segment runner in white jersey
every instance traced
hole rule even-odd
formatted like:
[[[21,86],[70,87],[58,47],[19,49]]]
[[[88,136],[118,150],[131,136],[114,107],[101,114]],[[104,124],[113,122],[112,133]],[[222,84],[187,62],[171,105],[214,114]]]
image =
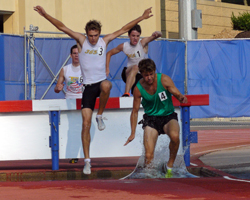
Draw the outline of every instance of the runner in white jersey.
[[[75,45],[71,47],[70,54],[72,61],[72,63],[63,67],[60,72],[58,80],[56,85],[54,89],[55,92],[58,93],[62,90],[64,86],[64,81],[66,84],[66,89],[65,98],[67,99],[71,99],[82,98],[82,88],[83,84],[82,82],[82,78],[79,60],[78,55],[78,50],[77,45]]]
[[[122,51],[126,54],[128,59],[127,66],[123,70],[121,75],[124,82],[126,83],[125,90],[124,94],[121,96],[126,97],[130,96],[130,89],[133,95],[133,91],[136,84],[142,77],[138,69],[138,63],[143,59],[147,57],[148,49],[148,43],[162,36],[162,34],[160,31],[156,31],[149,37],[147,37],[140,39],[141,32],[141,28],[138,24],[131,28],[128,32],[128,34],[130,41],[121,44],[111,50],[107,53],[106,66],[109,72],[109,65],[111,57],[111,56],[116,54]]]
[[[79,54],[79,59],[81,67],[81,70],[84,71],[83,76],[83,83],[86,84],[91,84],[96,83],[102,81],[106,79],[106,71],[105,67],[106,57],[106,46],[105,41],[101,38],[100,37],[97,43],[97,44],[93,46],[87,39],[84,42],[82,46],[82,50]],[[89,70],[89,66],[91,66],[91,70]]]
[[[101,25],[98,21],[94,20],[89,21],[86,25],[85,29],[87,37],[80,33],[73,31],[64,25],[63,23],[49,15],[41,6],[37,6],[33,8],[37,12],[51,23],[58,29],[69,35],[71,38],[75,39],[77,43],[82,74],[88,79],[84,81],[84,87],[85,87],[82,98],[82,118],[83,122],[82,131],[82,140],[83,148],[85,159],[85,165],[83,171],[84,174],[91,174],[91,168],[89,151],[90,145],[90,135],[91,121],[96,99],[98,97],[100,97],[99,103],[99,107],[97,113],[96,120],[98,125],[98,129],[102,131],[105,127],[105,124],[103,123],[102,114],[104,110],[109,97],[110,92],[112,85],[110,81],[106,80],[106,75],[110,74],[105,65],[106,53],[106,48],[109,43],[114,39],[127,32],[134,26],[141,21],[149,18],[153,16],[151,13],[151,8],[146,9],[143,14],[143,15],[135,19],[124,26],[120,29],[110,34],[105,35],[102,39],[99,40],[101,32]],[[94,78],[89,77],[85,74],[94,74]],[[85,49],[85,44],[88,42],[89,48]],[[100,42],[102,43],[100,47]],[[103,49],[102,51],[101,46]]]
[[[70,64],[63,67],[65,80],[66,85],[66,89],[65,98],[68,99],[73,99],[82,98],[82,85],[83,87],[80,65],[76,66],[76,67],[71,64]]]
[[[79,60],[78,51],[77,45],[73,45],[70,50],[70,54],[72,61],[72,63],[63,67],[60,72],[58,80],[56,85],[54,89],[55,92],[58,93],[64,88],[64,81],[66,85],[65,99],[81,99],[82,97],[82,93],[83,85],[81,72]],[[76,163],[78,162],[78,158],[73,158],[68,162],[72,163]]]

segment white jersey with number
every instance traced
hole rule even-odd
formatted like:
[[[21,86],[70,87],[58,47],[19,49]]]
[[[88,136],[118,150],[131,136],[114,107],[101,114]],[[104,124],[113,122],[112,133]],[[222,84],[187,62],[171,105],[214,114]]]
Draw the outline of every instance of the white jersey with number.
[[[87,37],[82,46],[82,50],[79,54],[79,59],[83,77],[83,83],[86,84],[91,84],[99,82],[106,79],[106,44],[102,38],[99,38],[99,39],[96,45],[92,45],[89,41]]]
[[[82,88],[83,86],[81,72],[80,65],[76,67],[75,67],[71,64],[70,64],[63,67],[64,70],[64,74],[66,86],[66,91],[65,98],[68,99],[82,98]]]
[[[127,67],[135,65],[139,65],[137,64],[143,59],[147,57],[145,52],[144,51],[143,46],[142,48],[141,40],[134,46],[129,43],[131,42],[125,42],[123,45],[123,52],[127,55],[128,59]]]

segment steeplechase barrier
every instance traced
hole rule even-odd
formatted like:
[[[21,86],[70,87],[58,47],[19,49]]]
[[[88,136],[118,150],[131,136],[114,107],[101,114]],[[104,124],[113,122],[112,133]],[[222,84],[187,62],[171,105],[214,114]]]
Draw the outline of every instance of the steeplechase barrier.
[[[0,143],[0,161],[9,160],[52,159],[52,170],[59,170],[59,159],[72,158],[83,158],[81,139],[82,120],[81,113],[81,99],[52,99],[50,100],[28,100],[6,101],[0,101],[0,130],[1,134]],[[106,129],[102,131],[98,130],[95,120],[96,110],[99,105],[99,99],[97,99],[91,125],[91,137],[90,154],[92,158],[97,157],[115,157],[140,156],[143,148],[142,141],[143,129],[138,125],[136,131],[136,138],[128,146],[123,146],[130,134],[130,114],[132,109],[133,97],[115,97],[108,100],[103,116],[109,119],[105,121]],[[181,144],[177,154],[184,154],[184,158],[186,166],[190,166],[190,143],[198,142],[197,132],[190,132],[190,106],[196,106],[209,105],[209,95],[186,95],[189,103],[181,104],[172,96],[174,106],[178,116],[179,124],[181,129],[180,134]],[[139,121],[144,113],[142,107],[137,116]]]

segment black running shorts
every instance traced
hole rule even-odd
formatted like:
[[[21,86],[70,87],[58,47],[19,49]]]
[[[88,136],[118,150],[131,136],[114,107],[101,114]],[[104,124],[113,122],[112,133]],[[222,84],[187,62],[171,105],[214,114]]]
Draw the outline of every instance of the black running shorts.
[[[142,77],[143,76],[139,73],[137,73],[135,80],[135,82],[131,88],[131,94],[133,94],[134,87],[135,87],[137,83]],[[126,83],[126,71],[127,67],[124,67],[124,68],[121,75],[123,81]]]
[[[150,126],[152,128],[156,129],[158,131],[158,135],[163,134],[165,134],[163,130],[164,125],[168,123],[170,120],[174,119],[178,121],[177,114],[178,113],[173,112],[172,114],[165,116],[149,116],[146,114],[143,115],[143,120],[142,120],[137,124],[143,124],[142,128],[144,129],[146,126]]]
[[[89,108],[93,110],[92,111],[94,110],[95,102],[96,102],[96,98],[100,96],[101,91],[100,86],[102,82],[102,81],[97,83],[91,84],[84,84],[85,89],[84,90],[82,96],[82,98],[81,109],[85,108]]]

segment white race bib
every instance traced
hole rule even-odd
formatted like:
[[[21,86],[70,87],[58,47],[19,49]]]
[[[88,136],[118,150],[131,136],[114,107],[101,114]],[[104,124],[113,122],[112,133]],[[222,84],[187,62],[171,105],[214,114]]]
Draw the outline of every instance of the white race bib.
[[[160,100],[163,101],[167,99],[167,95],[166,95],[165,91],[158,93]]]

